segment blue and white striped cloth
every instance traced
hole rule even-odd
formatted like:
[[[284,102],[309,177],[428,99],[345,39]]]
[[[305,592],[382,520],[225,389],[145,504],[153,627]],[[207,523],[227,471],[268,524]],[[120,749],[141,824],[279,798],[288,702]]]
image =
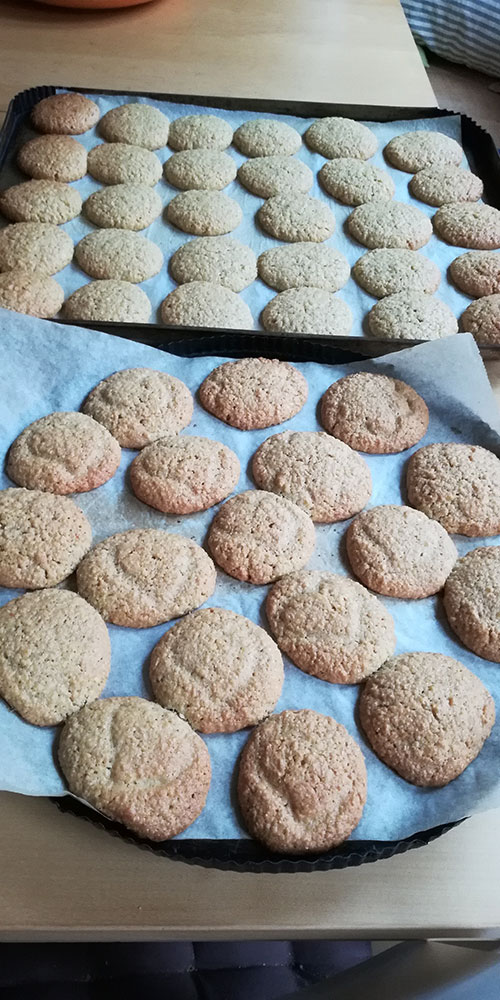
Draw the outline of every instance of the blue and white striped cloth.
[[[404,11],[416,41],[442,57],[496,77],[500,77],[500,0],[401,0]]]

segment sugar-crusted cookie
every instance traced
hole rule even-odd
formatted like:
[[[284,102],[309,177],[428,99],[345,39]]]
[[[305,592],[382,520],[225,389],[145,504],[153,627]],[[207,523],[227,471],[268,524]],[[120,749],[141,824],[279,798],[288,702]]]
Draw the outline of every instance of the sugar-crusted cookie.
[[[175,434],[189,424],[193,413],[193,401],[190,391],[182,381],[166,373],[146,368],[135,368],[118,371],[102,381],[89,393],[81,407],[84,412],[106,427],[123,448],[139,449],[165,435]]]
[[[0,307],[6,309],[35,316],[41,318],[49,318],[55,316],[59,311],[63,303],[64,295],[62,288],[53,278],[44,273],[40,273],[18,267],[10,271],[0,274]]]
[[[458,325],[455,315],[445,303],[424,292],[408,289],[380,299],[372,308],[368,316],[369,331],[372,336],[384,339],[423,340],[433,340],[452,335],[458,331]]]
[[[116,107],[107,112],[100,121],[99,130],[101,136],[109,142],[130,144],[143,147],[149,150],[154,150],[166,146],[169,136],[169,119],[158,109],[150,105],[139,103],[131,103]]]
[[[175,150],[207,149],[224,150],[231,144],[233,133],[231,126],[221,117],[209,114],[197,114],[180,117],[171,122],[169,136],[169,146]]]
[[[421,396],[411,387],[404,382],[384,375],[365,372],[359,372],[339,379],[327,389],[321,400],[320,419],[325,430],[351,447],[362,452],[377,454],[394,454],[413,446],[423,437],[427,430],[429,418],[428,408]]]
[[[384,154],[389,162],[399,169],[413,173],[429,167],[443,167],[447,165],[457,166],[462,162],[463,151],[461,146],[452,138],[438,131],[414,130],[402,134],[391,139],[384,149]]]
[[[240,475],[240,463],[235,453],[223,443],[205,437],[182,435],[167,435],[146,446],[130,465],[130,481],[132,490],[139,499],[150,506],[165,513],[187,514],[207,509],[223,500],[234,490]]]
[[[237,170],[236,163],[227,153],[214,149],[188,149],[173,154],[165,163],[163,169],[165,180],[173,186],[183,190],[199,189],[206,190],[221,190],[235,179]]]
[[[9,225],[0,230],[0,272],[13,270],[19,268],[41,274],[51,275],[63,269],[73,258],[73,243],[71,237],[57,226],[48,223],[22,222]]]
[[[87,151],[81,143],[67,135],[43,135],[30,140],[21,147],[17,156],[17,164],[20,169],[31,178],[52,180],[64,182],[74,181],[83,177],[87,171]]]
[[[238,168],[238,178],[242,185],[252,193],[266,199],[280,193],[288,193],[293,190],[304,194],[313,186],[313,174],[310,168],[302,161],[286,155],[268,156],[258,157],[246,161]]]
[[[0,194],[0,211],[5,217],[14,222],[31,221],[58,225],[69,221],[77,216],[81,212],[82,202],[80,194],[76,189],[62,182],[41,179],[28,181],[9,187]]]
[[[444,593],[444,606],[449,624],[464,644],[477,655],[495,662],[500,662],[500,546],[487,546],[474,549],[458,560],[446,582]]]
[[[454,203],[445,205],[438,209],[433,218],[434,228],[438,236],[450,244],[461,247],[483,250],[488,250],[500,248],[500,211],[487,204]]]
[[[241,208],[237,202],[219,191],[206,191],[195,190],[183,192],[175,196],[169,203],[167,207],[167,217],[169,222],[184,232],[199,236],[222,235],[232,231],[240,225],[243,217]]]
[[[409,192],[416,198],[432,206],[441,206],[448,203],[469,202],[474,202],[481,198],[483,191],[483,182],[479,177],[468,170],[453,166],[443,167],[435,166],[419,170],[409,182]]]
[[[305,133],[305,140],[309,147],[329,159],[349,157],[364,160],[369,159],[376,152],[378,144],[376,136],[369,128],[357,121],[348,118],[336,117],[325,117],[314,122]]]
[[[339,251],[329,245],[306,242],[300,242],[285,246],[272,248],[261,253],[257,262],[259,277],[278,292],[289,288],[306,286],[321,288],[331,292],[337,291],[347,283],[350,273],[349,263]]]
[[[500,532],[500,461],[493,453],[482,447],[454,442],[450,443],[435,443],[422,447],[411,457],[407,472],[407,491],[409,503],[443,525],[447,531],[472,537],[493,535]]]
[[[395,191],[395,185],[389,174],[384,170],[374,165],[352,157],[342,157],[330,161],[324,164],[318,175],[321,182],[326,191],[342,203],[355,206],[376,200],[389,200],[393,198]]]
[[[240,430],[253,430],[267,427],[284,422],[298,413],[305,403],[308,395],[308,382],[301,373],[289,363],[267,358],[245,358],[235,361],[227,362],[213,370],[202,383],[199,390],[199,400],[203,407],[219,419]]]
[[[472,251],[456,257],[449,266],[449,275],[454,284],[462,291],[472,297],[486,296],[500,292],[500,254],[495,254],[490,251]]]
[[[351,236],[360,243],[370,249],[389,247],[415,250],[425,245],[432,236],[432,224],[428,217],[419,209],[412,205],[396,202],[379,201],[360,205],[348,217],[347,228]]]
[[[163,322],[170,325],[238,329],[253,329],[253,319],[248,306],[237,294],[227,287],[204,281],[192,281],[178,287],[165,298],[161,307],[161,317]]]
[[[335,229],[335,219],[330,209],[323,201],[297,192],[290,194],[279,194],[267,200],[257,213],[257,219],[263,230],[278,239],[288,242],[301,242],[305,241],[322,242],[332,236]]]
[[[160,215],[162,204],[159,194],[150,187],[143,184],[117,184],[103,188],[89,196],[84,204],[84,212],[87,218],[96,225],[105,228],[114,228],[134,230],[141,230],[147,227]]]
[[[500,293],[480,297],[474,302],[470,304],[460,317],[460,330],[472,333],[478,343],[483,345],[500,344]]]
[[[65,318],[78,321],[104,321],[126,323],[147,323],[151,315],[151,304],[145,292],[140,288],[128,281],[110,280],[92,281],[82,286],[72,293],[65,302],[63,312]]]
[[[437,290],[441,280],[441,272],[434,262],[412,250],[397,248],[382,248],[369,251],[357,259],[352,270],[352,276],[363,289],[373,296],[379,298],[406,290],[423,292],[431,294]]]
[[[102,229],[84,236],[75,249],[75,259],[84,272],[96,279],[114,279],[137,283],[147,280],[159,272],[163,264],[163,253],[156,244],[136,232],[125,229]]]
[[[96,103],[80,94],[74,93],[63,93],[53,95],[38,102],[34,107],[31,114],[31,123],[36,130],[43,133],[66,134],[72,135],[85,133],[99,121],[99,109]]]
[[[276,119],[253,119],[246,122],[236,129],[233,138],[234,145],[245,155],[251,157],[265,157],[275,155],[292,155],[300,149],[302,141],[298,132],[289,125]]]
[[[162,165],[157,156],[151,151],[140,146],[123,143],[103,143],[91,149],[88,154],[88,172],[101,183],[110,185],[127,184],[153,186],[162,178]]]
[[[348,336],[352,325],[352,314],[346,302],[324,289],[315,287],[298,287],[285,289],[269,301],[261,313],[261,321],[265,331],[281,333],[291,332],[318,335]]]
[[[169,265],[172,276],[177,283],[182,284],[194,281],[201,281],[223,285],[235,292],[240,292],[257,278],[257,268],[255,255],[251,248],[228,236],[214,237],[202,237],[184,243],[171,257]]]

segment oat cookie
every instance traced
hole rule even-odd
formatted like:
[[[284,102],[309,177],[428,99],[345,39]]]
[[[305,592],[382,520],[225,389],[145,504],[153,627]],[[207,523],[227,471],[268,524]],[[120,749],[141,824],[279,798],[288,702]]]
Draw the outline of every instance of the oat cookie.
[[[441,787],[458,777],[480,752],[495,720],[494,700],[480,680],[455,659],[437,653],[415,652],[393,657],[365,683],[361,692],[359,714],[364,732],[377,756],[407,781],[419,786]]]
[[[377,201],[358,206],[347,219],[347,227],[350,234],[355,240],[370,249],[381,248],[405,248],[411,250],[417,250],[428,242],[432,234],[432,224],[426,215],[413,205],[397,202]]]
[[[417,443],[426,434],[429,418],[428,408],[417,392],[404,382],[384,375],[365,372],[359,372],[339,379],[328,388],[321,400],[321,423],[326,431],[356,450],[374,454],[393,454],[403,451]]]
[[[262,358],[246,358],[235,361],[227,362],[213,370],[199,388],[199,398],[202,406],[220,420],[242,430],[252,430],[268,427],[288,420],[301,410],[308,396],[308,384],[303,375],[291,364],[274,359]]]
[[[257,263],[259,277],[271,287],[279,291],[295,287],[315,287],[334,292],[343,287],[349,279],[350,268],[347,260],[339,251],[329,245],[306,242],[300,242],[286,246],[269,249],[260,254]]]
[[[449,276],[457,287],[471,297],[479,297],[500,293],[500,254],[495,254],[490,251],[472,251],[456,257],[449,266]]]
[[[348,157],[342,157],[330,161],[323,165],[318,175],[321,182],[326,191],[342,203],[355,206],[376,200],[389,200],[393,198],[395,191],[395,187],[391,177],[385,170],[356,158]]]
[[[202,191],[196,190],[182,192],[174,197],[167,206],[167,218],[169,222],[184,232],[199,236],[222,235],[232,231],[240,225],[243,217],[242,210],[237,202],[219,191]]]
[[[19,267],[0,275],[0,307],[6,309],[35,316],[41,318],[49,318],[55,316],[59,311],[62,305],[64,296],[63,290],[57,282],[46,274],[24,269]]]
[[[165,180],[173,186],[183,190],[197,189],[208,190],[221,190],[235,179],[237,170],[236,164],[232,157],[225,153],[214,149],[188,149],[173,154],[165,163],[163,169]]]
[[[228,236],[203,237],[186,242],[171,257],[169,267],[173,278],[179,284],[195,281],[201,281],[223,285],[235,292],[240,292],[257,278],[257,268],[255,255],[251,248]]]
[[[450,244],[461,247],[483,250],[500,249],[500,211],[487,204],[453,203],[445,205],[438,209],[433,218],[434,228],[438,236]]]
[[[72,293],[65,302],[63,312],[65,318],[78,321],[105,321],[127,323],[146,323],[150,320],[151,312],[151,305],[146,293],[131,282],[111,279],[90,282],[82,286]]]
[[[257,213],[257,219],[263,230],[275,238],[294,243],[303,241],[322,242],[331,237],[335,229],[335,219],[329,207],[322,201],[304,194],[294,193],[277,195],[267,200]]]
[[[313,287],[290,288],[280,293],[270,300],[261,313],[261,321],[265,330],[278,333],[287,332],[304,333],[316,335],[326,335],[347,336],[350,332],[352,324],[352,313],[344,301],[324,289]]]
[[[153,529],[132,529],[106,538],[90,551],[78,567],[77,584],[79,593],[96,608],[105,620],[117,625],[135,628],[151,627],[185,614],[205,602],[215,589],[216,571],[212,561],[203,549],[190,539],[177,534]]]
[[[31,114],[31,123],[36,130],[43,133],[66,134],[73,135],[85,133],[99,121],[99,109],[96,103],[80,94],[72,93],[61,93],[41,100],[34,107]]]
[[[158,273],[163,265],[163,253],[156,244],[136,232],[125,229],[102,229],[85,236],[75,247],[75,259],[84,272],[96,279],[114,279],[137,283],[143,282]]]
[[[308,166],[300,160],[284,155],[277,155],[273,156],[258,157],[248,160],[238,168],[238,178],[242,185],[252,193],[266,199],[275,195],[295,191],[302,193],[308,192],[312,186],[314,178],[312,172]]]
[[[51,275],[61,270],[73,259],[73,243],[69,235],[57,226],[48,223],[22,222],[9,225],[0,231],[0,272],[13,270],[19,268],[41,274]]]
[[[380,299],[372,308],[368,316],[369,331],[372,336],[384,339],[423,340],[433,340],[452,335],[458,331],[458,325],[455,315],[446,304],[426,293],[414,290],[406,290]]]
[[[434,166],[418,171],[410,181],[409,186],[410,193],[416,198],[432,206],[441,206],[448,203],[473,202],[481,198],[483,191],[483,183],[480,178],[468,170],[453,166],[445,167]]]
[[[27,594],[8,603],[0,608],[0,694],[26,721],[39,726],[57,725],[88,702],[98,698],[106,683],[109,672],[111,656],[110,642],[106,626],[96,611],[78,595],[66,590],[48,589]]]
[[[429,167],[438,167],[442,168],[448,165],[458,166],[462,162],[463,151],[460,145],[452,138],[440,132],[434,131],[415,130],[404,133],[391,139],[384,149],[384,153],[388,161],[398,169],[413,173]]]
[[[161,320],[168,325],[238,329],[253,329],[253,319],[247,304],[236,294],[227,287],[204,281],[193,281],[180,286],[168,295],[161,305]]]
[[[441,272],[434,262],[412,250],[394,248],[382,248],[370,251],[362,255],[353,266],[352,275],[358,284],[372,296],[379,298],[406,290],[433,294],[441,282]]]
[[[62,182],[47,180],[31,180],[9,187],[0,194],[0,210],[7,219],[16,222],[29,221],[33,222],[50,223],[57,225],[67,222],[74,218],[81,212],[82,200],[80,195],[76,189]]]
[[[131,103],[116,107],[107,112],[100,121],[99,130],[102,137],[109,142],[129,144],[143,147],[149,150],[154,150],[166,146],[169,136],[169,119],[158,109],[150,105],[138,103]]]
[[[162,208],[161,199],[157,192],[143,184],[118,184],[103,188],[89,196],[84,204],[84,211],[87,218],[96,225],[105,228],[113,228],[126,229],[137,231],[146,228],[160,215]]]
[[[88,172],[101,183],[110,185],[127,184],[153,186],[162,178],[162,165],[157,156],[151,151],[143,147],[124,143],[103,143],[91,149],[88,154]]]
[[[304,708],[299,711],[288,710],[270,717],[253,730],[243,750],[238,773],[238,798],[244,821],[250,833],[273,851],[296,853],[325,851],[338,845],[348,838],[360,820],[366,799],[366,769],[361,749],[344,727],[332,718]]]
[[[59,762],[71,791],[107,816],[150,840],[161,841],[174,836],[190,825],[203,810],[210,783],[211,769],[209,754],[201,738],[177,715],[141,698],[133,697],[114,697],[93,702],[71,717],[64,725],[58,745]]]
[[[476,548],[457,561],[445,585],[444,598],[444,606],[449,624],[467,648],[479,656],[500,663],[500,546],[487,546],[482,548]]]
[[[471,537],[486,536],[500,533],[500,461],[493,453],[482,447],[452,442],[431,444],[419,449],[410,459],[407,472],[407,490],[409,503],[441,523],[448,532],[461,534]]]
[[[118,371],[102,381],[88,394],[81,408],[84,412],[106,427],[123,448],[139,449],[166,434],[175,434],[189,424],[193,413],[193,401],[190,391],[182,381],[166,373],[146,368],[135,368]]]
[[[354,158],[365,160],[373,156],[377,149],[378,143],[375,135],[369,128],[357,121],[346,118],[334,117],[325,117],[314,122],[305,133],[305,140],[309,147],[329,159],[338,158]]]
[[[482,297],[469,305],[460,318],[460,330],[472,333],[476,341],[480,344],[500,344],[500,292]]]
[[[269,119],[253,119],[246,122],[236,129],[233,138],[234,144],[240,152],[249,157],[264,157],[278,155],[291,156],[300,149],[302,142],[300,135],[295,129],[282,121]]]
[[[81,143],[69,136],[61,135],[43,135],[30,140],[20,148],[17,158],[17,165],[23,172],[32,178],[68,182],[77,180],[83,177],[87,171],[87,151]]]
[[[220,150],[226,149],[231,143],[234,132],[228,122],[218,116],[207,114],[196,114],[180,117],[171,122],[169,136],[169,146],[175,150],[207,149]]]
[[[231,611],[216,607],[193,612],[166,633],[152,651],[149,674],[154,697],[163,707],[172,709],[188,721],[193,728],[205,733],[233,732],[255,724],[272,712],[281,694],[284,676],[282,659],[278,647],[266,632],[248,619]]]
[[[130,465],[130,481],[133,492],[143,502],[156,509],[169,514],[187,514],[207,509],[225,498],[234,490],[240,475],[240,463],[235,453],[224,444],[205,437],[182,435],[167,435],[146,446]]]

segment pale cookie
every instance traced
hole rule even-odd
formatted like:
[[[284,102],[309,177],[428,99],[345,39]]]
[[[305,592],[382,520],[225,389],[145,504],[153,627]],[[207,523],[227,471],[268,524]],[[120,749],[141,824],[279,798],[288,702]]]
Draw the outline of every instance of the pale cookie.
[[[92,538],[91,526],[82,512],[69,497],[56,496],[38,491],[12,488],[0,491],[0,586],[12,588],[35,589],[55,586],[71,574],[90,547]]]
[[[362,512],[349,526],[346,537],[348,558],[354,573],[365,586],[378,593],[392,597],[414,599],[425,598],[441,590],[458,556],[456,547],[442,526],[421,512],[405,506],[384,505]]]
[[[22,222],[9,225],[0,231],[0,272],[13,270],[18,268],[43,274],[51,275],[61,270],[73,259],[73,243],[71,237],[57,226],[48,223]]]
[[[470,537],[487,536],[500,533],[500,461],[493,453],[482,447],[452,442],[431,444],[419,449],[410,459],[407,472],[407,491],[409,503],[443,525],[448,532],[462,534]]]
[[[375,454],[394,454],[405,450],[416,444],[426,433],[429,420],[428,408],[417,392],[404,382],[384,375],[365,372],[359,372],[339,379],[327,389],[321,400],[321,424],[327,432],[358,451]]]
[[[166,373],[146,368],[135,368],[118,371],[102,381],[89,393],[81,407],[84,412],[106,427],[123,448],[139,449],[168,434],[175,434],[189,424],[193,413],[193,401],[190,391],[182,381]]]
[[[500,293],[480,297],[474,302],[470,304],[460,317],[460,330],[472,333],[478,344],[485,345],[500,344]]]
[[[389,200],[393,198],[395,191],[395,185],[387,171],[358,159],[350,157],[343,157],[326,162],[320,170],[318,176],[323,186],[328,193],[344,204],[355,206],[376,200]]]
[[[234,144],[240,152],[249,157],[264,157],[278,155],[290,156],[297,152],[302,144],[301,136],[294,128],[282,121],[270,119],[253,119],[246,122],[236,129],[233,138]]]
[[[263,230],[275,238],[288,242],[301,242],[305,241],[322,242],[332,236],[335,229],[335,219],[329,207],[321,200],[295,192],[291,194],[279,194],[267,200],[257,213],[257,219]]]
[[[27,594],[12,601],[0,608],[0,694],[26,721],[39,726],[57,725],[88,702],[98,698],[105,686],[109,672],[111,657],[110,641],[105,624],[96,611],[78,595],[66,590],[49,589]]]
[[[486,296],[500,292],[500,254],[495,254],[488,251],[472,251],[456,257],[449,266],[449,274],[452,280],[457,287],[471,297],[477,297]]]
[[[282,495],[306,511],[315,522],[329,523],[346,520],[363,508],[370,498],[372,486],[370,471],[364,459],[345,444],[322,432],[296,431],[285,431],[267,438],[255,452],[252,462],[252,473],[258,488]]]
[[[16,268],[0,275],[0,308],[6,309],[42,318],[51,318],[59,312],[63,303],[64,295],[62,288],[53,278],[44,273],[40,273],[22,268]]]
[[[480,178],[468,170],[453,166],[445,167],[436,166],[426,168],[417,172],[409,183],[409,191],[416,198],[432,206],[441,206],[448,203],[471,202],[477,201],[483,195],[483,183]]]
[[[113,108],[104,115],[99,124],[99,130],[102,137],[112,143],[121,143],[144,147],[149,150],[154,150],[166,146],[169,136],[169,119],[158,109],[150,105],[138,103],[130,103]]]
[[[156,155],[151,151],[143,147],[124,143],[103,143],[92,148],[88,154],[88,172],[99,182],[110,185],[123,184],[144,185],[152,187],[162,178],[162,164]]]
[[[350,332],[352,324],[352,313],[345,302],[324,289],[312,287],[290,288],[280,293],[268,302],[261,314],[261,321],[264,329],[270,332],[284,333],[288,332],[321,335],[347,336]]]
[[[343,255],[332,246],[317,243],[299,242],[289,246],[275,247],[260,254],[257,263],[259,277],[271,287],[280,291],[296,287],[316,287],[332,292],[339,290],[347,283],[350,273],[349,263]]]
[[[303,375],[289,363],[267,358],[245,358],[223,364],[212,371],[200,386],[199,397],[202,406],[220,420],[242,430],[255,430],[282,423],[297,414],[305,404],[308,394],[308,384]]]
[[[240,225],[243,215],[241,208],[237,202],[219,191],[202,191],[196,190],[182,192],[174,197],[167,206],[167,218],[169,222],[184,232],[199,236],[222,235],[232,231]]]
[[[381,601],[359,584],[346,577],[326,572],[307,571],[294,573],[285,577],[271,588],[266,599],[266,614],[272,631],[280,648],[303,671],[331,683],[351,684],[360,682],[379,667],[394,651],[396,643],[393,620]]]
[[[376,756],[408,782],[422,787],[441,787],[458,777],[480,752],[495,722],[494,702],[489,692],[478,678],[454,658],[431,652],[414,652],[393,657],[365,683],[362,689],[359,706],[360,722]]]
[[[77,180],[83,177],[87,171],[87,151],[81,143],[69,136],[61,135],[45,135],[34,138],[23,145],[20,149],[17,156],[17,165],[24,173],[33,178],[68,182]]]
[[[145,292],[130,282],[118,280],[103,280],[91,282],[79,288],[71,294],[64,304],[64,318],[79,321],[98,321],[126,323],[146,323],[150,320],[151,312],[151,304]]]
[[[252,193],[266,199],[278,194],[296,191],[302,193],[308,192],[312,186],[314,178],[312,172],[308,166],[300,160],[284,155],[259,157],[248,160],[238,168],[238,178],[242,185]]]
[[[169,265],[172,276],[178,284],[200,281],[223,285],[235,292],[239,292],[251,284],[257,277],[257,268],[255,254],[251,248],[228,236],[203,237],[186,242],[171,256]]]
[[[122,280],[134,283],[140,283],[156,275],[163,267],[163,253],[156,244],[136,232],[124,229],[103,229],[86,235],[75,247],[75,259],[82,270],[93,278]]]
[[[444,598],[444,606],[449,624],[467,648],[479,656],[495,662],[500,662],[500,546],[488,546],[472,550],[457,561],[445,585]]]
[[[74,218],[80,213],[82,206],[82,200],[78,190],[62,182],[47,180],[31,180],[13,186],[3,191],[0,195],[0,210],[6,218],[15,222],[28,221],[46,223],[51,223],[57,225],[67,222]]]
[[[461,247],[483,250],[500,249],[500,210],[487,204],[454,203],[445,205],[438,209],[433,218],[434,228],[438,236],[450,244]]]
[[[163,169],[165,180],[173,186],[183,190],[199,189],[206,190],[221,190],[235,179],[237,171],[236,162],[227,154],[218,150],[208,149],[188,149],[174,154],[165,162]]]
[[[314,122],[305,133],[305,140],[310,148],[329,159],[350,157],[365,160],[373,156],[378,146],[377,138],[371,130],[359,122],[348,118],[336,117],[325,117]]]
[[[74,93],[61,93],[41,100],[34,107],[31,114],[31,123],[36,130],[43,133],[64,134],[74,135],[83,133],[95,126],[99,119],[99,109],[96,103],[80,94]]]
[[[433,294],[437,289],[441,280],[441,272],[434,262],[412,250],[402,249],[383,248],[370,251],[362,255],[355,263],[352,270],[352,276],[360,286],[372,296],[379,298],[407,290]]]
[[[384,149],[384,155],[391,164],[401,170],[413,173],[429,167],[444,167],[448,165],[458,166],[462,161],[463,151],[461,146],[452,138],[438,131],[413,130],[402,134],[391,139]]]
[[[167,435],[146,446],[130,465],[130,484],[135,495],[143,502],[156,509],[169,514],[188,514],[207,509],[223,500],[234,490],[240,475],[240,464],[235,452],[220,442],[198,436]]]
[[[84,212],[87,218],[96,225],[105,228],[113,228],[126,229],[137,231],[146,228],[161,214],[162,204],[159,194],[146,185],[142,184],[117,184],[103,188],[89,196],[84,204]]]
[[[218,116],[207,114],[197,114],[180,117],[171,122],[169,136],[169,144],[172,149],[179,150],[203,149],[224,150],[231,144],[233,133],[231,126],[223,119]]]
[[[276,645],[267,633],[248,619],[229,610],[217,607],[194,612],[170,629],[152,650],[149,673],[154,700],[185,718],[193,728],[205,733],[232,732],[254,725],[272,712],[281,694],[284,677],[282,657]]]
[[[225,502],[213,520],[210,528],[207,542],[209,550],[217,563],[225,572],[237,579],[257,584],[269,583],[288,573],[301,568],[307,563],[315,547],[315,528],[309,516],[295,504],[284,498],[264,491],[251,490],[239,494]]]
[[[419,209],[412,205],[399,202],[377,201],[358,206],[348,217],[347,228],[351,236],[360,243],[370,249],[381,248],[405,248],[411,250],[416,250],[428,243],[432,235],[432,225],[430,219]]]
[[[227,287],[203,281],[192,281],[178,287],[165,298],[161,307],[161,319],[167,325],[252,330],[254,325],[252,316],[248,306],[237,294]]]
[[[209,754],[201,738],[177,715],[141,698],[131,697],[114,697],[93,702],[71,717],[64,725],[58,745],[59,762],[70,789],[78,798],[83,799],[100,812],[142,836],[154,841],[163,841],[178,834],[191,824],[203,810],[210,784],[211,770]]]
[[[185,614],[205,602],[214,592],[216,580],[215,566],[204,550],[189,538],[155,529],[133,529],[106,538],[90,551],[78,567],[77,584],[79,593],[96,608],[105,620],[117,625],[135,628],[151,627]]]
[[[382,298],[373,306],[368,315],[368,325],[370,334],[375,337],[392,340],[400,339],[429,341],[453,335],[458,331],[458,324],[455,315],[446,304],[428,294],[414,290],[406,290]]]
[[[322,852],[337,846],[347,839],[360,821],[366,799],[366,769],[361,749],[344,727],[328,716],[304,709],[299,711],[288,710],[267,719],[252,732],[243,750],[238,772],[238,798],[245,825],[250,833],[272,851],[292,853]]]

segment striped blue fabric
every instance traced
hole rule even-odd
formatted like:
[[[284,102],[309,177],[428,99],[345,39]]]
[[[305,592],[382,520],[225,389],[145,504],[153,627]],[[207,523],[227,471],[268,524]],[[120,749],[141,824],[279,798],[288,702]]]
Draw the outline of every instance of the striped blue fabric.
[[[500,77],[500,0],[400,0],[415,40],[442,57],[496,77]]]

